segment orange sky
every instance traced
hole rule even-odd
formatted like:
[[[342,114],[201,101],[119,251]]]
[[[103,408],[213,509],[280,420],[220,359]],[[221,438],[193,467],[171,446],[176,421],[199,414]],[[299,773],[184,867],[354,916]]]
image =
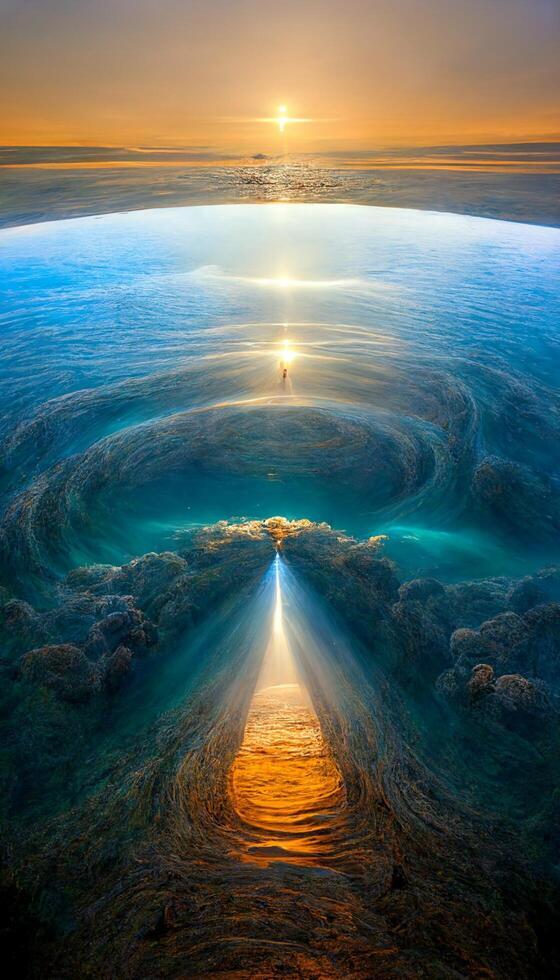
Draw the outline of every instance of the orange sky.
[[[242,154],[363,149],[381,145],[500,141],[555,138],[560,134],[560,2],[554,0],[284,0],[98,0],[0,0],[0,83],[3,91],[0,142],[5,144],[156,145],[205,147]],[[275,114],[283,102],[291,114],[316,120],[287,127],[284,139],[273,124],[256,121]]]

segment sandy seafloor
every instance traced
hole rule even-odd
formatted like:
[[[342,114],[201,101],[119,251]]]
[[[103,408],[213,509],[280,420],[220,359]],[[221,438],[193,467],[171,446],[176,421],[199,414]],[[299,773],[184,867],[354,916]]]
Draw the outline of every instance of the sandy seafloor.
[[[25,224],[0,230],[2,469],[0,547],[3,696],[3,885],[13,962],[33,977],[553,977],[558,967],[558,717],[560,692],[559,405],[560,230],[542,225],[399,207],[283,202],[159,208]],[[296,712],[315,778],[329,780],[328,808],[300,814],[299,832],[314,824],[301,862],[296,845],[281,847],[282,831],[254,858],[263,836],[236,808],[230,777],[273,626],[274,576],[282,575],[285,638],[309,701]]]

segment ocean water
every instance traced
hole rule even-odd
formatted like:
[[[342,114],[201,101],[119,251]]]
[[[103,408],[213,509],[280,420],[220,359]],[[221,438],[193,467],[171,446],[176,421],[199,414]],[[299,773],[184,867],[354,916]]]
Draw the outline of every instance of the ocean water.
[[[411,148],[381,152],[293,156],[212,159],[206,154],[183,150],[134,149],[62,147],[0,147],[0,227],[57,219],[148,208],[251,203],[347,203],[459,213],[560,227],[560,167],[558,143]]]
[[[163,209],[50,222],[0,231],[0,278],[3,294],[0,390],[4,463],[2,474],[8,547],[17,528],[18,544],[9,557],[23,579],[31,567],[59,576],[80,563],[123,562],[146,551],[170,548],[184,530],[223,519],[286,517],[324,521],[359,538],[386,534],[386,551],[409,574],[420,572],[451,579],[525,572],[541,562],[554,541],[555,517],[528,515],[525,525],[483,509],[473,495],[473,475],[484,458],[514,465],[525,487],[536,479],[541,493],[552,493],[557,474],[560,282],[560,230],[457,215],[345,205],[271,204]]]
[[[45,978],[183,976],[405,977],[489,974],[510,979],[552,975],[556,926],[550,912],[557,847],[559,591],[559,401],[560,229],[444,213],[335,204],[276,203],[167,208],[52,221],[0,230],[0,505],[0,619],[3,723],[8,736],[0,767],[9,867],[32,966]]]

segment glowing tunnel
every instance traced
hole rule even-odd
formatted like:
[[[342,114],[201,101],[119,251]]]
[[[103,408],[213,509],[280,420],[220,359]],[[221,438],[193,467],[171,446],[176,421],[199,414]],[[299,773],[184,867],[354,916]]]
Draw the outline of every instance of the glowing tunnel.
[[[334,843],[344,817],[345,793],[341,775],[323,737],[318,719],[307,692],[300,679],[284,626],[282,594],[282,562],[278,556],[275,563],[275,604],[271,635],[249,711],[243,741],[229,774],[230,799],[242,825],[244,845],[243,859],[249,862],[266,864],[280,860],[302,865],[323,865],[334,857]]]

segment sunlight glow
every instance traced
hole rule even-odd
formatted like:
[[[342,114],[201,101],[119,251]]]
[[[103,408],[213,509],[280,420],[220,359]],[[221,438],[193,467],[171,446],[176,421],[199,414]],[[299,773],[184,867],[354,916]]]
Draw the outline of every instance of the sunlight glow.
[[[284,342],[281,353],[281,358],[284,366],[290,365],[293,361],[295,357],[295,351],[290,347],[289,342]]]

